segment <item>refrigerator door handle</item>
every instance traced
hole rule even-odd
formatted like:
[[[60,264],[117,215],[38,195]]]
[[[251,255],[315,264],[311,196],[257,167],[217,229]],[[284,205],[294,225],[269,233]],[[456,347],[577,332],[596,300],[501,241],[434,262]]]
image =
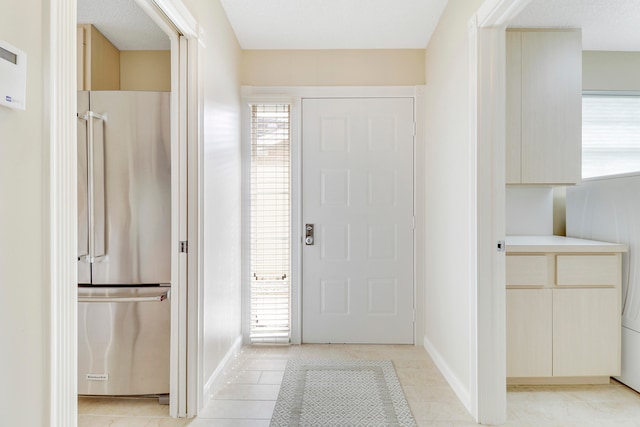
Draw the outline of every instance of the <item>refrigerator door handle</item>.
[[[88,132],[87,129],[88,124],[86,114],[82,115],[78,115],[78,173],[78,221],[79,225],[78,236],[78,261],[86,263],[90,263],[89,247],[88,240],[88,234],[83,234],[88,232],[88,217],[87,186],[88,178],[86,169],[88,160],[87,145]]]
[[[169,289],[157,295],[132,297],[132,296],[78,296],[78,302],[93,303],[114,303],[131,302],[135,303],[144,302],[160,302],[164,301],[168,298],[169,294]]]
[[[89,227],[88,239],[89,253],[87,259],[90,264],[100,260],[106,256],[105,191],[104,160],[104,124],[107,118],[106,115],[98,114],[92,111],[87,111],[83,117],[87,122],[88,159],[87,163],[88,177],[88,229]],[[96,129],[94,125],[94,119],[100,121],[100,126]],[[95,137],[96,130],[100,131],[100,137],[96,139]]]

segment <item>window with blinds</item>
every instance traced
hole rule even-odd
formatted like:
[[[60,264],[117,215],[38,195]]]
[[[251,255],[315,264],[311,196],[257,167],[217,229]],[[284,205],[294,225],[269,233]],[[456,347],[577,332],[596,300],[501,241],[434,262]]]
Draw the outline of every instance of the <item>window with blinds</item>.
[[[640,95],[632,93],[587,93],[582,96],[582,174],[583,178],[629,173],[640,171]]]
[[[290,105],[265,104],[252,106],[251,127],[251,213],[250,252],[251,258],[250,297],[250,337],[252,342],[290,342],[290,229]]]

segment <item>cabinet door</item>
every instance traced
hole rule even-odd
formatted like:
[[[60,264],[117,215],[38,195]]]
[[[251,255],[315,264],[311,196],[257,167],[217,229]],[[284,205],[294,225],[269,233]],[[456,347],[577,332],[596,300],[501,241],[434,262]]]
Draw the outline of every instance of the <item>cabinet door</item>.
[[[506,309],[507,323],[507,377],[548,377],[552,375],[552,289],[507,289],[506,293],[507,303]]]
[[[120,51],[101,33],[92,24],[79,24],[77,28],[77,56],[78,90],[120,90]]]
[[[620,374],[620,336],[621,332],[620,301],[620,295],[619,288],[608,288],[604,289],[553,289],[553,376],[614,376]]]
[[[77,90],[80,91],[86,90],[85,85],[85,47],[85,28],[82,26],[78,26],[77,29]]]
[[[521,183],[578,183],[581,178],[581,115],[582,67],[581,34],[579,30],[570,31],[533,31],[521,32],[522,66],[521,80],[522,112],[521,119],[522,147]]]
[[[90,71],[86,70],[91,76],[85,76],[86,84],[90,85],[90,90],[120,90],[120,52],[108,39],[93,26],[91,26],[91,38],[89,46]]]
[[[506,117],[505,140],[505,180],[507,184],[517,184],[521,182],[521,72],[521,32],[511,31],[506,31],[506,108],[505,113]]]

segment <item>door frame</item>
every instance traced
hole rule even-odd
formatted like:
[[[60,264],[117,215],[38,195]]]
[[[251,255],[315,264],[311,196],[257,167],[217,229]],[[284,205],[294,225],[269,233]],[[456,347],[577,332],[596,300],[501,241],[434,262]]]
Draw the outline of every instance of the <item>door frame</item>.
[[[302,98],[397,98],[401,97],[414,99],[414,120],[416,124],[416,134],[414,138],[414,215],[415,219],[414,240],[414,308],[415,312],[414,333],[414,345],[422,346],[424,334],[424,263],[419,261],[424,259],[425,247],[424,215],[425,211],[424,183],[425,107],[425,86],[377,86],[289,87],[285,86],[277,87],[243,86],[241,92],[243,109],[242,116],[243,165],[245,172],[250,161],[250,154],[246,148],[250,146],[251,130],[249,105],[257,103],[289,103],[291,107],[291,211],[291,254],[292,258],[291,267],[291,344],[302,344],[302,296],[300,287],[302,262],[302,215],[301,180],[302,174],[301,129],[302,117],[301,112]],[[242,334],[246,343],[248,342],[249,330],[250,296],[248,291],[249,275],[244,255],[243,257],[242,302],[243,311]],[[243,255],[248,253],[249,237],[246,232],[242,239]],[[247,207],[248,187],[243,185],[243,204]],[[243,215],[246,221],[246,211]]]
[[[47,418],[51,426],[77,426],[77,209],[77,130],[76,126],[77,60],[76,42],[77,0],[47,0],[44,6],[43,18],[47,25],[48,40],[44,50],[46,69],[44,122],[48,137],[48,161],[50,218],[47,228],[49,235],[49,258],[47,262],[49,281],[47,316],[49,320],[48,341],[48,390],[44,391],[49,403]],[[172,101],[172,164],[182,164],[182,170],[172,181],[172,245],[176,250],[172,252],[172,283],[178,284],[172,293],[171,333],[170,414],[175,417],[194,416],[202,399],[200,380],[202,350],[199,338],[202,307],[198,304],[201,285],[199,270],[202,244],[199,240],[201,205],[201,162],[203,102],[199,89],[202,85],[202,32],[182,0],[135,0],[172,39],[172,91],[177,94]],[[177,248],[181,229],[189,235],[183,239],[194,238],[191,256],[179,255]],[[179,190],[188,191],[190,207],[188,217],[175,214],[187,211],[176,203],[188,197]],[[184,35],[188,55],[176,56],[180,45],[175,29]],[[186,313],[187,300],[190,306],[199,308]],[[178,269],[189,271],[189,277]],[[187,343],[182,348],[178,343]]]
[[[469,112],[470,128],[469,140],[472,150],[470,184],[475,212],[470,213],[470,229],[474,231],[475,243],[470,250],[471,259],[476,261],[471,266],[470,277],[476,277],[470,283],[470,340],[469,344],[470,362],[470,395],[469,410],[478,422],[485,424],[503,424],[506,420],[506,318],[505,255],[497,250],[497,242],[505,238],[505,137],[506,53],[505,49],[506,27],[532,0],[485,0],[468,24],[469,48],[470,108]]]

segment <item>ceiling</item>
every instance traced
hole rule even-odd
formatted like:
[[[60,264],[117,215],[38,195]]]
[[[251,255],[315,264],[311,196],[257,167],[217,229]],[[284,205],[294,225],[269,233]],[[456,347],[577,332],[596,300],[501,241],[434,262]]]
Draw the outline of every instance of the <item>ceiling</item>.
[[[567,27],[582,28],[583,50],[640,51],[640,1],[636,0],[533,0],[511,24],[510,27]]]
[[[425,48],[448,0],[220,0],[242,48],[247,49],[384,49]],[[533,0],[509,26],[516,27],[582,27],[584,50],[640,51],[640,0]],[[169,39],[133,0],[78,0],[78,23],[92,23],[121,50],[146,50],[169,49]]]
[[[222,5],[243,49],[384,49],[425,48],[448,0],[221,0]]]
[[[77,0],[77,18],[79,24],[92,24],[120,50],[170,50],[170,41],[168,37],[135,2],[135,0]]]

